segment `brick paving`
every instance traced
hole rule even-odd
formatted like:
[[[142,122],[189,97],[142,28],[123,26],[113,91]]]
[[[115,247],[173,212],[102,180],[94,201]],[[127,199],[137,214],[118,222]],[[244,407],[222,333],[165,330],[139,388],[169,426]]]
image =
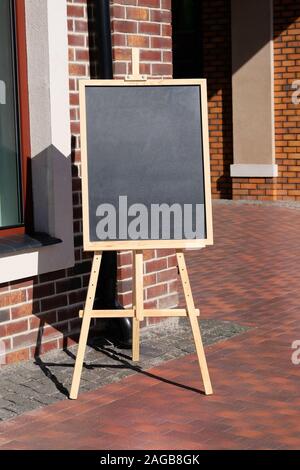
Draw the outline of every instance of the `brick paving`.
[[[130,375],[140,373],[158,364],[184,356],[194,351],[194,345],[190,326],[186,318],[175,318],[162,323],[157,323],[141,332],[141,355],[139,365],[131,362],[131,352],[113,345],[111,340],[105,339],[105,331],[101,331],[101,337],[90,339],[85,358],[85,366],[83,370],[80,391],[84,392],[94,390],[104,385],[116,382]],[[52,351],[33,361],[28,361],[15,365],[11,365],[0,368],[0,422],[17,416],[27,411],[31,411],[67,398],[69,394],[77,346],[62,351]],[[229,322],[211,319],[201,320],[201,326],[204,344],[208,345],[231,337],[245,331],[245,327]]]
[[[203,318],[234,322],[250,327],[246,332],[228,340],[208,346],[206,350],[215,395],[207,397],[202,394],[197,361],[193,353],[154,367],[142,374],[136,374],[93,391],[82,393],[77,401],[62,401],[0,424],[0,449],[229,449],[296,449],[300,447],[299,390],[300,367],[291,363],[292,342],[300,338],[299,306],[300,300],[300,246],[299,242],[300,214],[298,207],[279,207],[275,205],[227,204],[214,204],[215,245],[204,250],[189,252],[187,258],[197,306],[201,306]]]

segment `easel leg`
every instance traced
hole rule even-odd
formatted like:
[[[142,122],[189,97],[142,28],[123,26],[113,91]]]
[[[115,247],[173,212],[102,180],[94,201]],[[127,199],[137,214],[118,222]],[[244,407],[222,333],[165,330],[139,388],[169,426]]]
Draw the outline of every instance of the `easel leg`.
[[[84,357],[90,325],[91,318],[89,313],[85,313],[83,319],[81,329],[79,342],[74,371],[71,389],[69,397],[72,399],[77,399],[80,382],[82,371]]]
[[[205,394],[208,395],[212,394],[213,392],[210,379],[203,345],[201,335],[200,329],[197,318],[195,314],[195,307],[190,284],[185,261],[184,255],[182,251],[178,251],[177,256],[178,266],[183,288],[186,303],[187,307],[187,311],[190,321],[195,344],[197,354],[201,373],[204,386]]]
[[[138,362],[139,360],[140,349],[139,346],[140,326],[139,322],[140,321],[135,318],[133,318],[132,323],[133,321],[132,328],[132,335],[133,333],[132,342],[132,361],[134,362]]]
[[[92,269],[90,277],[83,317],[78,348],[75,365],[73,376],[72,384],[70,394],[70,399],[77,399],[81,376],[84,357],[88,336],[90,326],[91,316],[91,312],[93,308],[94,301],[100,267],[101,264],[102,254],[101,252],[94,254]]]
[[[133,251],[133,277],[134,275],[133,284],[133,307],[135,311],[135,315],[133,318],[133,330],[132,353],[132,359],[134,362],[139,361],[140,349],[140,323],[143,319],[143,251]]]

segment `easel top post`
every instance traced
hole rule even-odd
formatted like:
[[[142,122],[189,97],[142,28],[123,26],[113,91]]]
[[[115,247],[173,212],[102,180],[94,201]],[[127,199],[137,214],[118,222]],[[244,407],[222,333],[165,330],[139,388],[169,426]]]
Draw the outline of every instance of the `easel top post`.
[[[125,78],[126,81],[147,81],[147,76],[145,75],[141,75],[140,72],[140,49],[138,48],[132,48],[132,75],[127,75]]]

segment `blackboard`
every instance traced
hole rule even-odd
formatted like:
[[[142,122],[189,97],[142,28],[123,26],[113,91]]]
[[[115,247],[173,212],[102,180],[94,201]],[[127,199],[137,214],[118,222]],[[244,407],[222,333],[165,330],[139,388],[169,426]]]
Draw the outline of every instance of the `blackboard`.
[[[208,144],[206,86],[205,80],[189,81],[178,80],[137,82],[88,80],[80,82],[80,99],[82,166],[84,249],[93,250],[162,247],[199,247],[212,243],[211,205]]]

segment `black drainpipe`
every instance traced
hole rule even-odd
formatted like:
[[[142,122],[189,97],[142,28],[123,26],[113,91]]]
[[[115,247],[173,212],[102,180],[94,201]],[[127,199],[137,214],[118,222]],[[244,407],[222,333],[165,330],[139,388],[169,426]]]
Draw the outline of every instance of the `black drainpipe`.
[[[112,45],[111,34],[110,2],[109,0],[95,0],[94,3],[95,13],[94,11],[95,21],[95,29],[96,49],[98,53],[98,59],[99,71],[98,70],[99,78],[104,79],[112,79],[113,77]]]
[[[95,33],[95,46],[97,57],[95,57],[97,65],[97,78],[104,79],[113,79],[112,46],[111,33],[110,0],[94,0],[93,5],[94,9]],[[95,309],[123,309],[117,299],[117,252],[113,252],[103,252],[102,260],[98,283],[96,292]],[[116,332],[114,338],[124,347],[131,347],[132,343],[132,327],[131,320],[127,318],[112,319],[109,324],[109,330]]]

